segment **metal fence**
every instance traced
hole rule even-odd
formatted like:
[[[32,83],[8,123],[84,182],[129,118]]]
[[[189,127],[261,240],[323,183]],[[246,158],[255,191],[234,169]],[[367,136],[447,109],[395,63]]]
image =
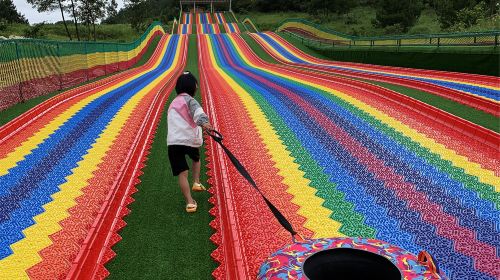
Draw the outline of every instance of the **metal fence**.
[[[104,75],[127,69],[137,63],[153,38],[164,33],[164,29],[159,22],[154,22],[142,36],[135,41],[130,43],[91,42],[59,41],[30,39],[0,40],[0,111],[17,103],[58,90],[62,90]]]

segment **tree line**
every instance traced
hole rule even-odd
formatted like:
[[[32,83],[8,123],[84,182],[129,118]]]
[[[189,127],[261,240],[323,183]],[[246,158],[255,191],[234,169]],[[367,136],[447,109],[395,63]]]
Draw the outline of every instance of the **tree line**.
[[[441,27],[445,29],[450,27],[459,25],[467,28],[477,23],[479,19],[486,18],[499,14],[500,5],[499,0],[234,0],[232,5],[235,12],[245,14],[249,12],[284,12],[288,11],[305,12],[316,16],[319,20],[347,13],[358,6],[369,6],[376,10],[376,17],[371,23],[375,26],[395,31],[393,33],[405,32],[415,24],[424,8],[429,7],[435,10]],[[89,40],[96,37],[95,29],[96,23],[130,23],[137,31],[144,31],[153,20],[168,22],[179,15],[179,2],[175,0],[125,0],[125,7],[118,12],[116,0],[25,0],[40,12],[60,10],[62,19],[69,40],[80,40],[85,37]],[[17,12],[11,0],[0,0],[0,22],[27,22],[23,15]],[[74,24],[76,31],[76,38],[72,37],[67,24]],[[65,11],[70,15],[71,20],[66,20]],[[83,24],[83,30],[78,26]],[[226,5],[219,8],[227,8]]]
[[[233,7],[236,12],[246,13],[252,11],[266,12],[273,11],[306,11],[311,14],[326,17],[332,14],[343,14],[347,13],[352,9],[359,6],[370,6],[376,9],[376,19],[373,24],[381,27],[394,26],[406,31],[415,24],[423,9],[427,6],[435,10],[442,28],[448,28],[456,24],[463,24],[466,28],[475,24],[479,18],[484,18],[499,13],[500,3],[498,0],[275,0],[271,1],[265,0],[241,0],[233,1]]]
[[[117,14],[117,4],[116,0],[28,0],[26,1],[39,11],[37,12],[43,12],[59,10],[61,14],[62,20],[69,40],[75,39],[79,41],[86,37],[86,40],[96,40],[96,24],[107,16],[113,16]],[[74,24],[76,32],[76,38],[73,38],[68,28],[68,23]],[[65,11],[70,15],[71,21],[67,21],[65,17]],[[79,29],[79,25],[83,25],[83,30]]]
[[[107,17],[111,17],[116,16],[118,6],[116,0],[25,0],[30,4],[39,12],[59,11],[61,15],[62,21],[60,21],[64,26],[67,35],[70,40],[96,40],[96,24]],[[25,17],[16,10],[15,6],[11,0],[0,0],[0,22],[9,23],[28,23]],[[76,32],[76,37],[73,37],[68,28],[68,24],[73,24]],[[65,13],[70,14],[70,20],[67,20]]]
[[[0,22],[5,23],[28,23],[27,19],[22,14],[18,12],[15,6],[12,1],[13,0],[0,0]]]

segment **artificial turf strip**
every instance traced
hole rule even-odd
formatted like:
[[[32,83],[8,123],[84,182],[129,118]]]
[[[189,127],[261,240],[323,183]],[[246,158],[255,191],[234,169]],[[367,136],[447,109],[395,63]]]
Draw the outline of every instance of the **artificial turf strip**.
[[[427,92],[403,86],[382,82],[374,81],[366,79],[347,77],[348,78],[357,80],[380,86],[397,92],[420,101],[449,113],[496,132],[500,132],[499,118],[480,110],[468,106]],[[319,54],[315,51],[301,44],[299,40],[288,35],[280,33],[280,36],[304,52],[310,55],[327,60],[331,60]],[[263,49],[260,45],[256,44],[255,48]],[[336,76],[346,77],[340,74]],[[248,39],[255,41],[251,38]]]
[[[117,74],[125,70],[120,71],[116,72],[110,74],[101,76],[91,80],[68,88],[61,90],[56,91],[40,96],[27,100],[21,103],[16,104],[4,110],[0,111],[0,127],[28,110],[37,105],[50,98],[68,90],[77,87],[90,83],[94,82],[107,77]],[[161,38],[159,35],[152,40],[150,45],[139,61],[133,67],[138,67],[143,65],[149,60]]]
[[[140,179],[142,183],[137,186],[139,191],[134,195],[135,202],[129,205],[132,213],[124,219],[128,225],[119,233],[123,239],[112,249],[118,254],[106,267],[110,272],[110,279],[212,279],[211,273],[217,267],[210,255],[216,246],[208,239],[214,233],[208,223],[214,218],[207,211],[212,207],[208,201],[209,196],[208,192],[198,193],[193,194],[198,203],[198,211],[193,214],[187,214],[184,209],[185,203],[177,183],[177,178],[172,176],[167,154],[166,138],[167,134],[167,108],[177,93],[172,92],[161,119],[144,172]],[[186,69],[198,77],[198,63],[196,39],[196,35],[190,35],[189,42],[188,57]],[[206,183],[205,151],[203,147],[200,151],[202,163],[201,180]],[[195,97],[200,102],[201,96],[199,91]]]

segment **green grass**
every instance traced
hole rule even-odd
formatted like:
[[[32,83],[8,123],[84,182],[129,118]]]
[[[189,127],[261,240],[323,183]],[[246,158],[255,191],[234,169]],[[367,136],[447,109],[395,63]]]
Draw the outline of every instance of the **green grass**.
[[[0,111],[0,126],[1,126],[18,116],[35,106],[52,97],[58,94],[66,91],[70,89],[96,81],[119,73],[120,72],[115,72],[108,75],[101,76],[97,78],[81,84],[65,89],[61,91],[56,91],[37,97],[28,100],[21,103],[16,104],[4,110]],[[154,38],[149,47],[139,61],[135,64],[134,68],[140,66],[146,63],[149,59],[155,50],[157,45],[161,38],[159,37]]]
[[[272,30],[276,29],[283,20],[290,18],[299,18],[312,19],[307,13],[289,12],[270,13],[250,12],[252,13],[241,14],[237,14],[238,20],[240,22],[248,16],[253,22],[259,30],[264,31]]]
[[[166,118],[167,108],[171,101],[176,96],[173,91],[165,107],[151,151],[144,174],[141,178],[142,183],[137,186],[139,190],[134,196],[135,202],[128,207],[133,211],[125,219],[127,225],[120,233],[123,239],[113,248],[118,255],[106,266],[111,274],[109,279],[212,279],[211,273],[217,266],[209,255],[216,248],[209,239],[213,231],[208,225],[212,218],[207,211],[212,207],[207,200],[210,196],[207,192],[194,194],[194,198],[198,201],[198,211],[194,214],[187,214],[184,209],[185,204],[176,179],[172,176],[167,154],[166,136],[167,132]],[[196,35],[190,35],[188,59],[186,68],[198,77]],[[204,149],[202,149],[202,181],[206,182],[206,174]],[[196,97],[200,101],[199,91]]]
[[[131,28],[130,24],[102,24],[100,25],[96,25],[96,29],[97,41],[120,42],[132,42],[141,36],[143,32],[139,32]],[[46,24],[41,27],[39,34],[36,38],[42,39],[59,40],[65,41],[69,39],[63,24]],[[5,30],[0,31],[0,36],[8,37],[12,35],[19,36],[25,36],[25,31],[31,27],[26,24],[8,24]],[[87,31],[83,25],[79,25],[79,31],[81,40],[87,40]],[[72,23],[67,26],[74,41],[77,40],[75,27]]]
[[[252,38],[246,33],[240,33],[241,36],[246,42],[250,47],[254,53],[256,53],[258,57],[259,57],[265,61],[270,63],[277,64],[278,62],[270,55]]]
[[[365,79],[354,79],[381,86],[418,100],[435,107],[467,120],[471,122],[497,132],[500,132],[499,119],[496,117],[483,111],[475,109],[451,100],[422,91],[403,86],[395,85],[388,83],[367,80]],[[276,60],[266,53],[261,46],[257,43],[249,36],[244,34],[242,36],[256,54],[266,61],[272,63],[276,63]],[[328,59],[315,51],[303,45],[296,39],[287,35],[282,36],[302,51],[316,57],[324,59]]]

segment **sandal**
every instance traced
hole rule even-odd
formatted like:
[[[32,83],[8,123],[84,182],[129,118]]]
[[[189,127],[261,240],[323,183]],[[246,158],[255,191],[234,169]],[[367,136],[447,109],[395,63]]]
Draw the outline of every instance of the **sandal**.
[[[192,190],[193,191],[197,192],[206,191],[206,188],[200,183],[193,183]]]
[[[186,212],[188,213],[192,213],[196,212],[197,208],[197,203],[198,202],[194,201],[196,203],[192,204],[187,204],[186,207]]]

